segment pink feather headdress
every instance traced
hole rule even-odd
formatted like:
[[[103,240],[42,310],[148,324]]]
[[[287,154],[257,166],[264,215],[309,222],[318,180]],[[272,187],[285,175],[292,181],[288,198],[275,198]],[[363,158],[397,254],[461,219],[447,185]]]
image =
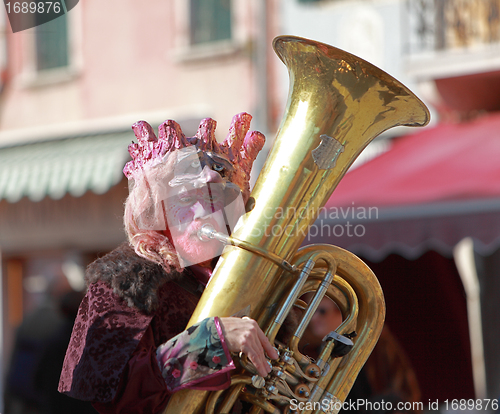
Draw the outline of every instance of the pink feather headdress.
[[[156,136],[151,126],[146,121],[139,121],[132,126],[138,142],[130,144],[128,149],[132,159],[125,166],[123,172],[127,178],[134,179],[139,174],[143,174],[145,170],[152,168],[163,162],[166,155],[176,150],[192,146],[203,151],[210,151],[226,158],[234,166],[234,173],[229,180],[235,184],[241,189],[245,202],[248,198],[250,190],[249,182],[252,165],[259,152],[263,147],[265,140],[264,135],[256,131],[249,131],[252,117],[249,113],[241,113],[234,116],[228,134],[222,144],[217,143],[215,136],[216,121],[210,118],[203,119],[199,126],[197,134],[193,137],[186,137],[183,133],[179,124],[172,120],[167,120],[159,126],[159,136]]]

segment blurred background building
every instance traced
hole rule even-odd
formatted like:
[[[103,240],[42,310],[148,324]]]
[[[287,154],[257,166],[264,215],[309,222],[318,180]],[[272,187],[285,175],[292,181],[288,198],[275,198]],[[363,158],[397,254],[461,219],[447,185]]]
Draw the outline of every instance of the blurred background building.
[[[176,119],[188,136],[194,135],[200,119],[210,116],[218,121],[217,137],[223,140],[233,115],[246,110],[254,116],[252,127],[266,133],[269,147],[278,127],[288,94],[288,74],[272,50],[272,38],[281,34],[304,36],[342,48],[379,66],[414,90],[432,110],[433,124],[420,132],[398,127],[376,139],[365,151],[362,162],[345,178],[327,206],[328,216],[321,216],[308,242],[322,241],[348,248],[371,264],[386,293],[388,306],[387,322],[412,361],[422,390],[422,401],[480,397],[496,398],[500,393],[500,354],[496,324],[500,315],[498,264],[500,201],[499,141],[500,77],[500,0],[150,0],[147,4],[131,0],[85,0],[62,17],[35,28],[13,34],[5,16],[0,38],[0,239],[2,294],[1,366],[4,380],[13,354],[16,330],[27,315],[63,292],[83,290],[82,271],[89,262],[120,244],[125,238],[120,219],[128,185],[121,171],[128,158],[127,146],[134,138],[130,125],[144,119],[155,127],[166,119]],[[355,237],[347,236],[347,225],[360,226]],[[358,208],[374,208],[372,217],[363,216]],[[266,159],[264,150],[258,165]]]

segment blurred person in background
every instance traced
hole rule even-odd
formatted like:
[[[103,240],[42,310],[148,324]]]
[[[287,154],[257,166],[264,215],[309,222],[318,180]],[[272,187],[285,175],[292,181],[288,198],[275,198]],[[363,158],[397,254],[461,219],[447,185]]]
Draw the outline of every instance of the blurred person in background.
[[[75,413],[80,414],[95,413],[90,404],[72,399],[57,392],[57,386],[66,348],[68,344],[77,310],[84,293],[73,290],[62,273],[58,277],[54,277],[45,293],[40,305],[26,315],[16,332],[14,348],[7,376],[5,402],[7,414],[42,414]]]
[[[40,413],[44,405],[44,395],[35,385],[35,375],[40,363],[47,344],[63,323],[63,317],[60,313],[57,304],[58,299],[53,289],[49,289],[39,306],[25,315],[20,326],[16,330],[15,340],[6,381],[6,409],[8,413]]]
[[[345,402],[363,400],[375,403],[383,401],[391,403],[395,410],[399,402],[418,402],[420,398],[420,391],[415,374],[405,353],[387,326],[386,324],[374,349],[359,374]],[[328,298],[323,298],[309,324],[301,341],[301,347],[304,353],[314,358],[318,357],[324,344],[322,340],[329,333],[337,329],[343,320],[341,312],[335,303]],[[303,298],[308,302],[313,297],[310,293]]]

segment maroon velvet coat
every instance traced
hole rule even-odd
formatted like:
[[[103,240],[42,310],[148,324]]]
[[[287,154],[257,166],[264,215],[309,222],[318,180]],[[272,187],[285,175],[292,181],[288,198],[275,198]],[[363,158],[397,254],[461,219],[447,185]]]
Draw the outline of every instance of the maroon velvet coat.
[[[189,271],[167,273],[158,265],[136,255],[132,248],[125,244],[90,265],[86,275],[89,289],[81,304],[66,355],[60,380],[59,391],[75,398],[91,401],[100,412],[160,412],[166,405],[169,395],[156,360],[156,347],[184,330],[198,302],[201,286]]]

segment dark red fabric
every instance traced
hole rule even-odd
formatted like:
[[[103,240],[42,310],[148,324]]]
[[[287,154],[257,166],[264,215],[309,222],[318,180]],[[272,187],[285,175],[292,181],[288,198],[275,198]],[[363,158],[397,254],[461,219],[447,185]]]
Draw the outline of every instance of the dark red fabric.
[[[428,127],[398,140],[388,152],[346,174],[326,205],[327,208],[345,206],[373,206],[378,207],[417,204],[449,200],[461,200],[500,197],[500,113],[494,113],[470,122],[442,124],[435,127]]]
[[[428,252],[412,262],[397,255],[391,255],[381,263],[366,262],[378,277],[384,293],[387,308],[386,323],[397,338],[409,357],[418,379],[422,394],[421,401],[439,401],[474,398],[474,390],[465,293],[453,259],[444,258],[435,252]]]
[[[100,414],[139,413],[155,414],[163,411],[169,399],[169,394],[165,386],[165,382],[162,376],[157,363],[156,356],[153,331],[151,327],[148,327],[143,337],[132,356],[125,367],[116,395],[112,402],[106,403],[94,403],[93,405]]]
[[[157,346],[183,331],[199,299],[173,282],[166,282],[159,290],[160,306],[154,314],[148,315],[130,306],[123,300],[117,297],[105,283],[99,282],[89,286],[89,291],[82,302],[75,324],[63,367],[59,387],[59,391],[75,398],[96,402],[110,402],[115,396],[119,387],[120,378],[131,358],[134,353],[147,329],[151,327],[153,341],[148,341],[149,352],[156,351]]]

